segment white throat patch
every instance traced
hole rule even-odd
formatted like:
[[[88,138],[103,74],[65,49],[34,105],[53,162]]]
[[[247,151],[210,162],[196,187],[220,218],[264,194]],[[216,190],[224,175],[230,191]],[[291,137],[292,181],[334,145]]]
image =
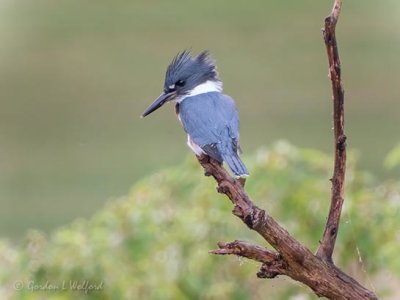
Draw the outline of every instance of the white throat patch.
[[[209,80],[197,86],[193,89],[187,94],[180,97],[176,98],[176,102],[180,103],[182,101],[186,98],[205,93],[214,92],[222,92],[222,82],[220,81],[213,81]]]

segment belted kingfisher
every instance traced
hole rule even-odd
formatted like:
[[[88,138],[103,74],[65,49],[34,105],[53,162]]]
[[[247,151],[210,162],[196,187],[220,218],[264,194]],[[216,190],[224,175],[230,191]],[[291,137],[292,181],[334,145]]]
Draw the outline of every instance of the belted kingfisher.
[[[176,103],[175,107],[176,113],[188,137],[187,143],[196,155],[206,154],[220,162],[225,162],[236,177],[245,177],[250,174],[239,157],[240,148],[239,143],[239,116],[234,100],[230,97],[222,93],[222,83],[218,77],[214,60],[210,56],[208,51],[204,51],[194,58],[188,50],[177,54],[168,67],[165,75],[164,92],[143,112],[142,117],[147,116],[167,102],[172,101]]]

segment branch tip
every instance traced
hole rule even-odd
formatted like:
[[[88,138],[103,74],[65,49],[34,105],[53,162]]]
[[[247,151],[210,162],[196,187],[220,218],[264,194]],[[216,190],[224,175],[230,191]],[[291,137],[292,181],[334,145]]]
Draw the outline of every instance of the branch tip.
[[[333,100],[333,120],[335,148],[334,169],[332,178],[330,179],[332,186],[331,203],[325,229],[316,255],[325,261],[332,262],[332,258],[339,226],[342,207],[344,196],[344,185],[346,162],[346,136],[344,132],[344,91],[341,78],[341,68],[335,32],[336,25],[341,11],[342,0],[335,0],[331,13],[325,20],[325,27],[323,33],[329,64],[329,72],[331,81]]]

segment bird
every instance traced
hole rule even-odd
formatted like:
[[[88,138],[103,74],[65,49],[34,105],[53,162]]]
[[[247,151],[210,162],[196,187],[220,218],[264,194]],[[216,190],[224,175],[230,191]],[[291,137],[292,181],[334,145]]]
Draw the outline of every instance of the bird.
[[[189,49],[180,52],[173,58],[166,71],[163,92],[142,114],[142,118],[150,114],[168,102],[175,102],[175,112],[187,135],[187,144],[198,157],[205,154],[221,163],[225,162],[235,177],[244,179],[250,174],[240,158],[241,150],[239,143],[239,115],[235,102],[230,96],[223,94],[222,82],[219,78],[215,61],[207,50],[203,51],[194,57]]]

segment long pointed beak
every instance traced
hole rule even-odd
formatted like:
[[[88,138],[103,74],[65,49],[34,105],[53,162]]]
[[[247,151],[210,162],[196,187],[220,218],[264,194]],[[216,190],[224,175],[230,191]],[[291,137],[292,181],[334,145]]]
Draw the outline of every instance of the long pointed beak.
[[[159,96],[143,113],[141,116],[142,118],[150,114],[159,108],[167,102],[173,99],[175,95],[175,92],[172,92],[168,93],[164,93]]]

